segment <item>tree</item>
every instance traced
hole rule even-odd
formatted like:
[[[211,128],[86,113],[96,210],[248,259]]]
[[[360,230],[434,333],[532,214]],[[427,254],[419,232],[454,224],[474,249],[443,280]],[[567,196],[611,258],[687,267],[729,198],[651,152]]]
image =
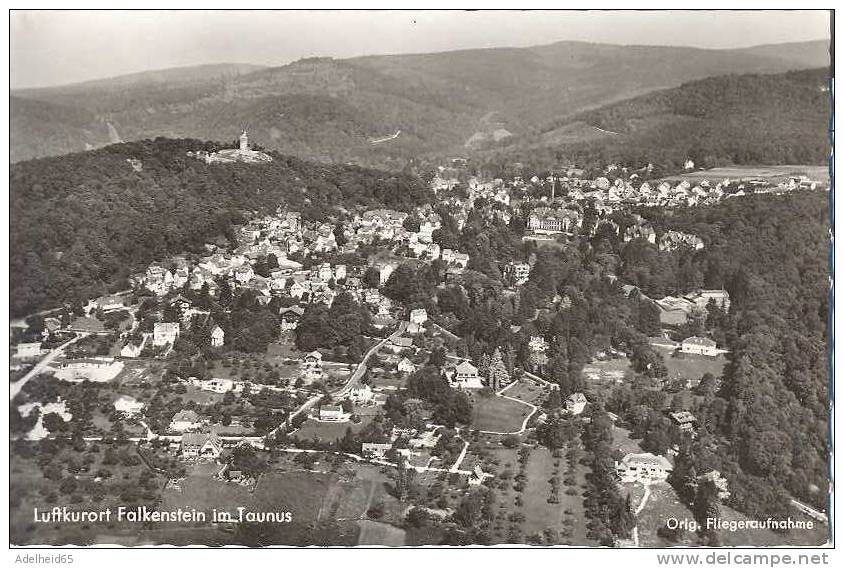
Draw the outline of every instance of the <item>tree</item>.
[[[225,307],[230,305],[232,301],[233,297],[232,291],[230,285],[226,279],[222,279],[219,284],[219,304]]]
[[[395,493],[400,502],[405,502],[411,489],[415,473],[414,469],[407,467],[405,456],[399,456],[397,463],[397,467],[394,484]]]
[[[712,481],[705,481],[699,485],[693,508],[695,517],[702,529],[702,534],[708,546],[717,546],[718,542],[717,531],[713,529],[709,523],[717,520],[720,515],[720,510],[718,494],[718,489]]]
[[[690,444],[686,443],[681,446],[680,451],[675,460],[674,468],[669,477],[669,481],[674,487],[678,495],[683,502],[690,505],[694,503],[696,498],[698,485],[697,475],[691,450]]]
[[[503,385],[507,384],[510,380],[510,376],[505,365],[499,348],[496,348],[489,363],[488,374],[488,386],[495,392],[501,389]]]
[[[362,282],[365,288],[380,288],[380,273],[378,269],[374,266],[370,266],[363,275]]]

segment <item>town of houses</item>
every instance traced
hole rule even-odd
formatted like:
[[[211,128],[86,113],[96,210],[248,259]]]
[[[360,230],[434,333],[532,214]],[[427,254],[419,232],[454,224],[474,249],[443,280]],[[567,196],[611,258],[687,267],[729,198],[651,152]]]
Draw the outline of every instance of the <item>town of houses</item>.
[[[223,281],[232,290],[251,290],[265,306],[275,298],[285,299],[279,313],[281,334],[293,335],[309,304],[331,305],[342,291],[370,310],[373,327],[385,335],[377,347],[387,374],[406,377],[414,373],[420,364],[413,338],[435,328],[424,309],[407,309],[380,292],[402,262],[428,263],[442,261],[449,279],[457,282],[472,260],[467,252],[439,246],[434,238],[443,221],[430,203],[408,213],[381,208],[352,212],[340,219],[306,220],[300,212],[281,208],[272,215],[256,216],[237,229],[236,245],[207,244],[205,254],[161,259],[129,279],[133,290],[151,294],[173,309],[139,337],[128,330],[115,355],[80,358],[60,357],[52,364],[57,379],[108,382],[122,371],[126,362],[146,358],[166,361],[181,333],[199,322],[210,330],[207,340],[210,348],[221,348],[230,340],[221,326],[210,320],[210,312],[188,300],[180,291],[188,289],[219,297]],[[590,215],[589,236],[605,230],[625,243],[639,238],[665,251],[703,248],[706,244],[696,235],[670,230],[660,234],[645,217],[632,211],[640,207],[702,207],[747,194],[815,189],[815,182],[795,177],[774,186],[762,180],[682,181],[638,181],[640,174],[609,166],[605,176],[585,180],[572,170],[544,178],[480,179],[451,166],[440,168],[429,184],[438,205],[446,207],[460,230],[473,210],[487,218],[509,223],[516,217],[524,218],[524,240],[547,241],[584,233]],[[376,412],[396,387],[367,385],[355,377],[359,370],[366,370],[365,360],[358,366],[331,362],[328,354],[315,350],[295,361],[297,379],[282,387],[229,378],[179,376],[182,385],[218,395],[237,395],[257,389],[289,396],[297,401],[296,415],[315,424],[351,424],[358,412]],[[199,409],[176,411],[163,431],[148,430],[141,438],[166,440],[182,461],[217,460],[226,448],[244,442],[263,449],[266,437],[250,435],[224,436]],[[429,422],[423,430],[406,432],[393,428],[388,440],[364,440],[359,458],[394,465],[403,458],[421,471],[438,469],[429,450],[438,444],[443,426]],[[636,287],[621,283],[625,295],[637,294],[658,306],[662,325],[679,326],[712,304],[728,311],[729,295],[723,290],[698,290],[680,297],[646,298]],[[508,378],[501,381],[479,369],[482,362],[457,356],[442,368],[450,388],[468,391],[487,389],[502,396],[516,383]],[[664,480],[673,466],[665,456],[630,452],[614,465],[621,482]],[[711,338],[693,336],[676,343],[666,336],[652,338],[652,344],[685,354],[712,357],[724,353]],[[532,261],[512,261],[501,267],[507,283],[514,290],[527,282],[533,268]],[[46,354],[40,342],[20,343],[14,363],[22,373]],[[127,309],[121,294],[93,299],[85,308],[88,315]],[[115,402],[115,410],[127,418],[144,418],[144,404],[124,395]],[[366,265],[351,265],[335,260],[374,244],[381,253],[372,255]],[[346,383],[328,402],[313,387],[332,376],[341,376]],[[563,413],[580,416],[589,400],[577,392],[563,402]],[[471,483],[480,484],[490,475],[479,468],[461,470],[459,461],[447,471],[465,474]],[[670,417],[682,431],[694,434],[697,419],[687,411]],[[63,331],[89,331],[47,319],[43,340]],[[544,337],[531,337],[528,349],[539,359],[548,348]],[[196,156],[210,163],[245,158],[236,152],[222,156]],[[289,418],[273,432],[296,433],[298,426]],[[726,496],[730,494],[716,471],[708,473]],[[613,213],[627,212],[628,225],[621,227]],[[219,475],[240,481],[242,473],[231,474],[227,465]],[[276,261],[264,271],[257,264],[269,257]],[[35,439],[47,435],[40,423],[31,437]],[[251,152],[244,141],[240,152]],[[537,385],[548,385],[538,376]]]
[[[272,215],[253,218],[237,230],[237,247],[206,244],[207,254],[191,260],[183,256],[158,261],[130,279],[134,289],[147,291],[177,307],[178,321],[159,321],[139,340],[127,340],[116,356],[62,361],[57,374],[70,380],[108,380],[120,372],[123,360],[138,358],[148,349],[165,358],[184,328],[209,315],[177,292],[186,286],[193,291],[205,290],[212,296],[218,295],[222,279],[234,289],[253,289],[259,301],[267,304],[275,297],[286,297],[293,303],[279,311],[282,333],[294,332],[307,304],[321,303],[329,306],[341,290],[371,309],[375,329],[393,330],[402,319],[407,335],[390,340],[390,347],[400,351],[411,347],[413,335],[422,331],[428,316],[420,309],[409,313],[379,292],[404,257],[424,262],[443,261],[450,276],[458,276],[469,265],[469,254],[439,246],[433,239],[442,222],[430,203],[410,213],[381,209],[358,211],[342,220],[306,221],[299,212],[281,209]],[[698,236],[671,230],[659,236],[653,226],[639,214],[631,214],[632,223],[623,230],[611,218],[612,213],[638,206],[679,207],[705,206],[750,193],[781,192],[815,188],[817,183],[796,176],[775,185],[759,179],[688,182],[638,181],[640,174],[610,164],[603,175],[589,180],[573,169],[544,178],[481,179],[451,165],[440,167],[430,182],[430,190],[449,211],[460,230],[472,209],[485,202],[484,215],[507,222],[527,210],[525,239],[544,240],[558,235],[573,235],[582,230],[587,209],[597,215],[590,232],[610,231],[625,242],[640,238],[668,252],[683,247],[699,249],[705,246]],[[655,299],[663,324],[682,324],[696,311],[704,311],[710,300],[728,310],[729,298],[724,290],[701,290],[685,297]],[[305,266],[299,260],[311,257],[330,259],[374,243],[394,253],[389,261],[374,257],[368,266],[350,266],[325,260]],[[454,388],[477,389],[488,386],[471,360],[465,360],[444,371]],[[722,353],[711,339],[692,337],[680,343],[657,337],[654,344],[710,356]],[[245,384],[227,379],[197,380],[184,378],[203,390],[219,393],[243,391]],[[324,377],[321,354],[315,351],[301,360],[301,376],[308,384]],[[211,163],[235,160],[262,161],[263,157],[250,150],[244,133],[240,148],[222,156],[197,156]],[[512,262],[503,267],[508,282],[515,287],[526,283],[532,268],[529,262]],[[92,300],[87,309],[109,311],[125,308],[120,296],[108,296]],[[18,344],[16,360],[29,362],[42,354],[41,343]],[[334,407],[313,410],[315,420],[344,421],[350,416]],[[347,397],[357,402],[383,401],[367,386],[349,390]],[[255,272],[256,261],[272,255],[277,261],[265,277]],[[221,347],[226,339],[222,327],[211,323],[210,346]],[[416,367],[407,357],[396,359],[396,372],[410,374]],[[53,322],[44,331],[44,337],[62,330]],[[374,269],[378,282],[367,282],[366,272]],[[465,185],[465,197],[455,196],[452,190]],[[184,431],[183,424],[176,420],[173,430]],[[410,231],[406,220],[412,216],[416,221]],[[632,294],[635,287],[624,285],[625,294]]]

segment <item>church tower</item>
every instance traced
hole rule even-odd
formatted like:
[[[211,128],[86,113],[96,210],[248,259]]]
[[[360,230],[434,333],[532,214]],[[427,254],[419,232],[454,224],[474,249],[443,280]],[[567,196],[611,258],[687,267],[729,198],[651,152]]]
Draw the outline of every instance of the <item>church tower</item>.
[[[248,138],[246,130],[244,129],[241,134],[239,138],[240,150],[245,152],[249,151]]]

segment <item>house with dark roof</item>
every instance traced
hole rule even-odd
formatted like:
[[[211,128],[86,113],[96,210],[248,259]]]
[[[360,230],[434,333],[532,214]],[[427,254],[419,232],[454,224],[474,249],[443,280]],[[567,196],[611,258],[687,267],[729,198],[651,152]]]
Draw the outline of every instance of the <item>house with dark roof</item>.
[[[680,411],[676,412],[673,412],[669,414],[674,423],[677,424],[681,431],[686,432],[694,432],[697,425],[697,419],[693,414],[687,411]]]
[[[180,446],[180,453],[182,458],[189,459],[218,459],[222,452],[222,443],[216,434],[212,433],[198,433],[183,433]]]
[[[444,373],[451,387],[455,388],[480,389],[484,386],[477,367],[476,367],[468,361],[464,361],[457,365],[445,368]]]

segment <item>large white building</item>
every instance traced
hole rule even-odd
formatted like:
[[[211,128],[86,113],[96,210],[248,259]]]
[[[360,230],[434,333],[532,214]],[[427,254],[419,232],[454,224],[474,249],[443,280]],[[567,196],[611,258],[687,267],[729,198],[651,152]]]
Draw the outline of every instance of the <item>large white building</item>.
[[[446,369],[445,373],[450,385],[455,388],[479,389],[484,387],[483,382],[479,375],[478,368],[473,365],[468,361],[464,361],[457,365]]]
[[[681,346],[681,352],[691,354],[714,356],[718,354],[716,342],[711,339],[693,336],[682,341]]]
[[[629,453],[623,457],[621,461],[616,463],[615,468],[620,480],[624,482],[665,480],[673,469],[672,464],[663,456],[659,456],[649,453],[641,453],[637,454]]]

